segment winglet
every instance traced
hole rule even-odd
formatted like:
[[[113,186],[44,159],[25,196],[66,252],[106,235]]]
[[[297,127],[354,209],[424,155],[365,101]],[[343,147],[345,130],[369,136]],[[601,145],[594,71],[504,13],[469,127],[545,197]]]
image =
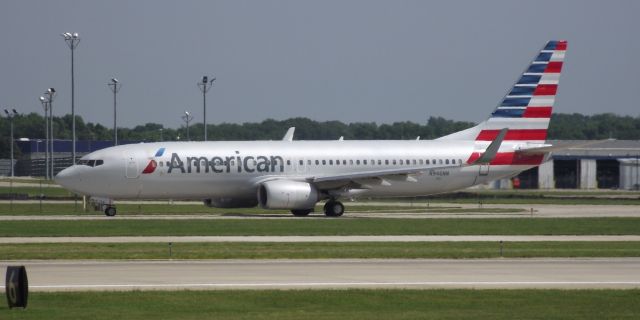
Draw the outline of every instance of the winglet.
[[[494,140],[490,144],[485,151],[477,160],[472,163],[474,164],[487,164],[491,162],[495,158],[502,143],[508,131],[508,128],[502,128]]]
[[[295,127],[290,127],[287,131],[282,140],[285,141],[293,141],[294,131],[295,133]]]

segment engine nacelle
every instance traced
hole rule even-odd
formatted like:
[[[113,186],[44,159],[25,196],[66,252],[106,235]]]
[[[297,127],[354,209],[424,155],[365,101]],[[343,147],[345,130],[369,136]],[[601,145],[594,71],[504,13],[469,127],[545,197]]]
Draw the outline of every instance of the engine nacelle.
[[[257,199],[253,198],[238,198],[222,197],[217,198],[204,199],[204,204],[209,207],[224,208],[250,208],[255,207],[258,203]]]
[[[305,182],[292,181],[288,180],[273,180],[262,183],[258,189],[258,200],[261,207],[267,209],[309,209],[314,207],[319,200],[319,194],[316,188],[310,184]]]

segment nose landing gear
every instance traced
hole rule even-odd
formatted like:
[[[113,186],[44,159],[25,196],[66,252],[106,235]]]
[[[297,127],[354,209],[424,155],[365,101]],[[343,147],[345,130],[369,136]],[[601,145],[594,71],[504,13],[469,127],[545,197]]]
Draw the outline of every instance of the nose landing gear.
[[[105,215],[111,217],[115,216],[117,212],[116,213],[116,208],[113,206],[106,206],[105,210],[104,211]]]

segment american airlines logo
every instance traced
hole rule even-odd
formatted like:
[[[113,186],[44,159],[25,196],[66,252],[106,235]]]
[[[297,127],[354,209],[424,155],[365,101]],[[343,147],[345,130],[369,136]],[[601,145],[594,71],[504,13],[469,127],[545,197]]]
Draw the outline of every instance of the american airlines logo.
[[[171,160],[167,164],[168,169],[167,173],[177,172],[184,173],[207,173],[211,172],[216,173],[237,173],[246,172],[250,173],[257,172],[284,172],[284,159],[280,156],[265,156],[261,155],[255,156],[241,156],[237,150],[235,156],[214,156],[209,158],[205,156],[181,156],[177,153],[172,153]],[[157,167],[157,160],[152,159],[145,168],[142,173],[147,174],[153,173]],[[156,153],[155,157],[161,157],[165,151],[163,147]]]

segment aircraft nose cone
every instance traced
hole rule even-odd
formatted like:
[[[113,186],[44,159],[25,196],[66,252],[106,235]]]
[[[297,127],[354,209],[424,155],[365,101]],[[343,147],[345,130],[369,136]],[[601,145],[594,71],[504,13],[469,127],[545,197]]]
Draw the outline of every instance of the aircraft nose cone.
[[[64,169],[57,174],[54,178],[54,181],[58,184],[67,189],[74,190],[75,190],[77,186],[76,185],[78,181],[77,176],[74,171],[75,171],[73,167],[69,167],[69,168]]]

